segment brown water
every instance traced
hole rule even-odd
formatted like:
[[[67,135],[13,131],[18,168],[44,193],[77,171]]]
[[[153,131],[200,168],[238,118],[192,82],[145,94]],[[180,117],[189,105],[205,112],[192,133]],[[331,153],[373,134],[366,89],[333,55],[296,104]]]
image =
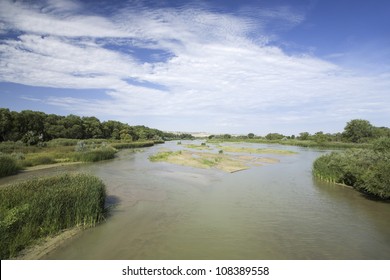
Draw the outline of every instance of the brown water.
[[[147,157],[162,148],[178,149],[183,148],[172,142],[145,149],[141,152],[122,151],[115,160],[93,164],[64,167],[14,176],[12,180],[38,175],[78,171],[88,172],[102,178],[106,183],[109,196],[108,203],[116,204],[106,222],[94,228],[86,230],[48,255],[46,259],[390,259],[390,204],[367,199],[354,190],[332,184],[321,183],[312,178],[311,169],[313,160],[324,152],[296,147],[242,144],[248,146],[295,150],[299,154],[290,156],[274,156],[282,161],[277,164],[267,165],[231,174],[211,169],[198,169],[164,163],[150,163]]]

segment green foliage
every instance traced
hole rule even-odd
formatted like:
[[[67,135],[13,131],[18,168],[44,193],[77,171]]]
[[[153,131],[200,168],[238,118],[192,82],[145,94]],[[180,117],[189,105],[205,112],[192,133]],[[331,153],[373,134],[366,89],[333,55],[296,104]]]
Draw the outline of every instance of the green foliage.
[[[20,168],[17,164],[15,159],[10,156],[0,154],[0,177],[2,177],[10,175],[17,173],[20,169]]]
[[[28,145],[35,145],[43,141],[48,141],[59,138],[78,139],[96,139],[100,138],[117,140],[122,139],[127,141],[150,140],[163,140],[167,134],[159,130],[150,128],[143,126],[132,126],[116,121],[101,122],[95,117],[80,117],[75,115],[61,116],[28,110],[16,112],[0,108],[0,142],[7,141],[21,141]],[[179,137],[174,134],[169,134],[170,137]]]
[[[269,140],[280,140],[284,138],[285,136],[281,134],[277,133],[270,133],[266,135],[265,138]]]
[[[38,239],[53,234],[55,234],[62,230],[76,226],[90,227],[101,221],[104,216],[104,206],[106,194],[104,185],[102,181],[94,176],[82,174],[72,175],[65,174],[57,176],[39,179],[34,179],[0,188],[0,255],[1,259],[11,258],[17,255],[17,253]]]
[[[373,149],[378,152],[390,152],[390,138],[386,137],[381,137],[381,138],[374,140],[372,144],[373,145]]]
[[[349,121],[344,129],[343,136],[349,141],[356,143],[362,142],[366,142],[369,140],[368,139],[372,138],[374,131],[374,127],[366,120],[357,119]]]
[[[320,179],[335,183],[339,183],[351,186],[360,191],[383,199],[390,199],[390,152],[380,152],[370,149],[349,149],[342,152],[334,152],[330,154],[319,157],[313,164],[313,174]]]

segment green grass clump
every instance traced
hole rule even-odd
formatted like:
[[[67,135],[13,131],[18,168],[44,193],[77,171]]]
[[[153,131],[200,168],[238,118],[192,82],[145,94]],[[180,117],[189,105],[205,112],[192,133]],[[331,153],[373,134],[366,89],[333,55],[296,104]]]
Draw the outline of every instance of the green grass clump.
[[[47,142],[47,146],[50,147],[68,146],[72,146],[76,145],[79,140],[77,139],[72,139],[60,138],[56,138],[58,139],[54,139]]]
[[[181,151],[175,151],[177,152],[171,151],[163,151],[165,152],[160,152],[154,155],[149,156],[149,160],[153,162],[161,161],[165,161],[171,156],[177,155],[181,154]]]
[[[144,141],[142,142],[132,142],[116,143],[112,143],[111,146],[116,149],[125,149],[136,148],[149,147],[154,145],[156,143],[152,141]]]
[[[27,159],[22,159],[18,161],[22,167],[29,167],[33,166],[42,165],[53,164],[57,162],[54,157],[48,154],[49,155],[45,155],[39,154],[38,155],[34,155],[30,156],[29,155]]]
[[[80,152],[75,152],[73,157],[74,161],[91,162],[95,162],[109,159],[113,159],[115,156],[116,150],[112,148],[108,147],[107,148],[103,148],[86,151]]]
[[[390,199],[390,152],[386,152],[369,149],[349,149],[342,152],[335,152],[319,157],[313,164],[313,175],[325,181],[343,184],[350,186],[364,193],[383,199]]]
[[[106,194],[105,190],[105,186],[101,180],[93,176],[84,174],[79,174],[73,175],[65,174],[56,176],[39,179],[35,179],[11,185],[3,186],[0,190],[0,258],[5,259],[15,257],[18,253],[36,240],[40,238],[55,234],[62,230],[76,226],[91,227],[103,219],[105,210],[104,206]]]
[[[14,174],[18,172],[20,168],[17,163],[15,159],[10,156],[6,155],[1,155],[0,153],[0,177],[2,177]]]

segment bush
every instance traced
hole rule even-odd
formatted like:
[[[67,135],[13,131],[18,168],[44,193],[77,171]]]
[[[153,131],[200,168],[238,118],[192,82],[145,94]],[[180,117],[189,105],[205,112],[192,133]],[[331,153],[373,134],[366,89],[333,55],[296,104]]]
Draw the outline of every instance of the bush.
[[[20,251],[37,239],[53,234],[57,233],[61,230],[76,226],[90,227],[101,221],[104,217],[105,187],[102,181],[94,176],[82,174],[70,175],[66,174],[40,179],[35,179],[7,186],[0,188],[0,255],[1,259],[13,257]]]
[[[9,175],[16,174],[20,169],[20,168],[17,164],[15,159],[7,155],[1,155],[0,153],[0,177],[8,176]]]
[[[319,157],[313,164],[313,175],[321,179],[330,182],[339,183],[354,187],[356,189],[367,194],[375,196],[382,199],[390,199],[390,153],[368,149],[350,149],[342,152],[334,152],[330,154]]]

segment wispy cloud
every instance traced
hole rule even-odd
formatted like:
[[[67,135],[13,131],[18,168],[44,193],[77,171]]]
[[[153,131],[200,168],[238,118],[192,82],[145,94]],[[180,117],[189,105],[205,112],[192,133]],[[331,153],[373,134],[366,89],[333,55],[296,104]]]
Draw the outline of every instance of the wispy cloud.
[[[107,15],[87,13],[85,5],[74,1],[56,1],[52,0],[32,5],[22,2],[0,1],[0,24],[4,34],[19,34],[17,38],[10,36],[0,41],[0,81],[56,88],[89,89],[105,89],[106,93],[104,100],[98,97],[92,99],[53,96],[42,101],[71,111],[88,113],[100,116],[145,116],[168,119],[172,124],[160,125],[164,129],[175,128],[174,119],[195,119],[191,124],[192,130],[228,131],[229,127],[242,132],[251,127],[266,126],[270,129],[278,123],[295,124],[308,124],[316,118],[330,121],[351,119],[364,112],[369,114],[381,111],[388,116],[389,112],[383,108],[390,108],[389,92],[390,84],[389,74],[374,76],[358,74],[334,64],[307,54],[288,55],[281,49],[269,43],[272,34],[266,32],[266,25],[271,21],[278,21],[290,27],[301,23],[305,16],[285,6],[273,9],[262,9],[258,6],[256,15],[245,8],[236,15],[214,11],[198,6],[184,6],[180,8],[151,8],[141,5],[123,7]],[[157,51],[171,55],[162,57],[156,55],[154,61],[147,61],[141,57]]]

